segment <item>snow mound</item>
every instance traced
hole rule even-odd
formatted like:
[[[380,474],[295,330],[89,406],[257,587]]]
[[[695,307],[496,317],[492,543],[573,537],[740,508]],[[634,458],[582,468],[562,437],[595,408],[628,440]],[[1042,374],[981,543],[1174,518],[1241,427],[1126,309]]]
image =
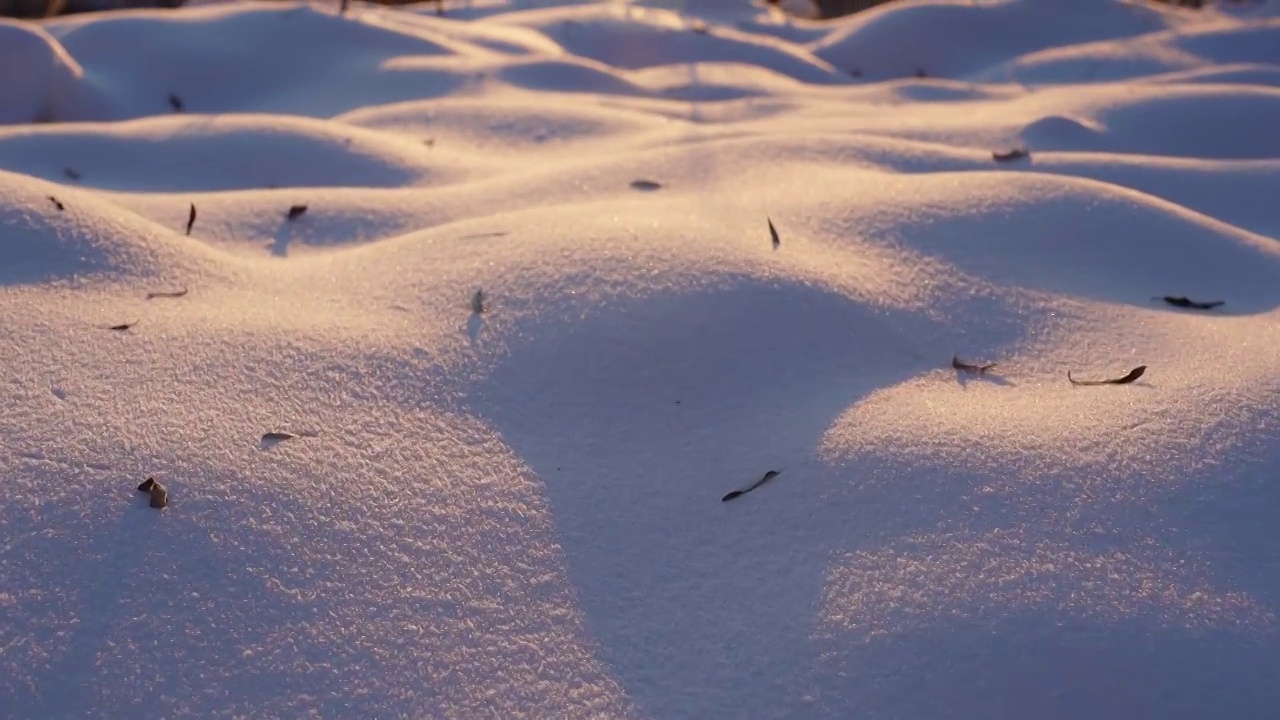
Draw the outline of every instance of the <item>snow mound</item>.
[[[1161,73],[1211,72],[1224,70],[1232,65],[1274,66],[1280,64],[1276,49],[1280,44],[1280,24],[1273,20],[1238,22],[1219,20],[1206,27],[1180,27],[1142,35],[1126,42],[1107,40],[1045,49],[1023,55],[1004,66],[988,70],[982,77],[987,80],[1013,77],[1019,82],[1036,84],[1053,83],[1104,82],[1123,80],[1149,80]]]
[[[82,284],[103,281],[120,282],[213,273],[219,268],[216,254],[201,246],[187,243],[138,216],[121,215],[119,208],[86,192],[65,189],[21,175],[0,171],[0,222],[6,230],[0,236],[0,285]]]
[[[1280,122],[1280,89],[1260,87],[1254,88],[1189,86],[1160,93],[1142,93],[1145,97],[1117,103],[1100,111],[1095,119],[1106,126],[1112,136],[1124,139],[1115,146],[1125,151],[1160,155],[1231,159],[1280,158],[1280,137],[1258,131],[1259,126]]]
[[[383,67],[398,56],[450,57],[454,52],[439,38],[425,37],[414,27],[389,27],[344,19],[307,5],[252,2],[193,8],[180,16],[163,11],[141,11],[108,15],[93,22],[71,17],[50,23],[49,29],[80,64],[93,70],[90,81],[111,106],[107,115],[68,119],[125,119],[171,111],[167,98],[171,92],[180,98],[186,111],[198,113],[277,112],[311,116],[330,115],[370,103],[418,98],[434,89],[443,95],[458,86],[458,77],[436,69],[399,71]],[[126,44],[131,52],[118,52]]]
[[[1027,125],[1020,133],[1021,139],[1032,147],[1044,150],[1090,150],[1101,149],[1105,144],[1105,126],[1095,120],[1065,117],[1056,115],[1039,119]]]
[[[0,19],[0,125],[74,119],[90,114],[93,100],[84,85],[84,70],[45,29],[32,24]]]
[[[574,55],[590,58],[619,69],[640,69],[663,65],[690,63],[741,63],[764,67],[804,82],[819,84],[848,82],[848,77],[812,55],[773,40],[722,27],[707,33],[695,33],[678,14],[667,10],[602,6],[570,7],[511,12],[498,20],[539,30]]]
[[[139,191],[181,190],[207,191],[288,186],[392,186],[427,183],[461,176],[461,168],[444,166],[419,142],[303,118],[270,118],[248,115],[160,117],[110,124],[72,124],[49,127],[47,132],[33,133],[27,128],[0,129],[0,166],[50,180],[67,181],[69,173],[76,182],[101,189]],[[321,163],[326,171],[315,173],[315,163]]]
[[[911,178],[907,197],[900,196],[900,188],[863,194],[850,225],[893,230],[879,237],[944,261],[968,275],[997,285],[1110,302],[1148,303],[1152,296],[1165,294],[1161,288],[1178,287],[1193,295],[1230,295],[1237,310],[1264,312],[1280,306],[1280,294],[1273,281],[1280,269],[1280,245],[1191,213],[1180,207],[1138,193],[1083,180],[1027,175],[1014,186],[1002,174],[964,174],[965,213],[957,213],[956,176],[939,173]]]
[[[1027,53],[1104,37],[1114,41],[1160,30],[1167,23],[1151,11],[1105,0],[1090,0],[1086,3],[1043,2],[1039,0],[1014,0],[978,6],[962,0],[943,0],[887,4],[837,20],[837,29],[809,46],[816,56],[847,72],[857,70],[861,77],[878,80],[907,77],[922,73],[932,76],[962,78],[979,74]]]
[[[1110,0],[907,0],[830,22],[793,19],[761,2],[644,0],[630,5],[502,0],[408,6],[216,1],[174,10],[105,11],[0,28],[0,326],[0,717],[542,718],[643,720],[1033,718],[1270,720],[1280,702],[1280,483],[1280,214],[1273,196],[1280,175],[1273,7],[1185,10]],[[168,487],[169,507],[156,511],[135,488],[150,475]],[[996,157],[1025,144],[1029,157]]]

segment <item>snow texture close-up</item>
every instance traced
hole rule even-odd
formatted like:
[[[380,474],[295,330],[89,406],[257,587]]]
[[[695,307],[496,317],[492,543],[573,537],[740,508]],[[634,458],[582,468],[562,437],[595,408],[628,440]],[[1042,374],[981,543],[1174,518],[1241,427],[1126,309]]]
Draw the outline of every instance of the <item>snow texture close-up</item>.
[[[659,720],[1266,720],[1280,701],[1280,0],[1208,3],[1200,10],[1131,0],[902,0],[836,19],[809,20],[751,0],[475,0],[390,7],[332,2],[208,2],[0,23],[0,718],[497,718]]]

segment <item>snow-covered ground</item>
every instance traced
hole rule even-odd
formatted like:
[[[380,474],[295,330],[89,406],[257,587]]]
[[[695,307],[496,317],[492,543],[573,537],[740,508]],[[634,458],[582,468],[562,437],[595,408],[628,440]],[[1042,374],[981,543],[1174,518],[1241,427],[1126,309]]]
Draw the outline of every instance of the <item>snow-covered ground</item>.
[[[910,1],[827,23],[794,20],[742,0],[635,3],[505,3],[338,10],[335,3],[241,3],[0,23],[0,609],[0,718],[455,718],[1144,720],[1272,719],[1280,698],[1280,2],[1188,11],[1107,0]],[[170,507],[154,511],[134,486],[150,475],[168,486]],[[1142,364],[1147,372],[1131,385],[1074,386],[1066,378],[1115,378]],[[1163,295],[1226,301],[1211,311],[1170,307]],[[773,469],[778,478],[728,503],[720,497]],[[954,356],[999,367],[982,375],[951,369]],[[1032,157],[998,164],[991,154],[1019,147]],[[271,445],[264,432],[300,435]]]

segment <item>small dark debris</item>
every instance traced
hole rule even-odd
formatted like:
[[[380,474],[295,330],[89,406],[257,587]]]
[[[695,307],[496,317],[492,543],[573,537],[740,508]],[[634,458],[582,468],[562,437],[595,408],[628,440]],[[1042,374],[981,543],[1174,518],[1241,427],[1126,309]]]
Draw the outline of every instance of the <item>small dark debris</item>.
[[[988,371],[998,366],[998,363],[978,364],[968,363],[959,359],[958,356],[953,356],[952,367],[956,369],[980,374],[984,374]]]
[[[1006,152],[1002,152],[992,151],[992,158],[997,162],[1009,162],[1029,157],[1031,152],[1025,148],[1015,148]]]
[[[722,497],[722,502],[726,502],[733,499],[741,496],[752,491],[780,474],[780,471],[771,470],[766,472],[761,479],[746,487],[729,493]]]
[[[168,505],[167,494],[167,489],[161,483],[153,481],[149,489],[150,496],[149,501],[150,507],[160,509],[164,508]]]
[[[137,487],[137,491],[144,492],[150,492],[151,488],[156,482],[153,477],[149,477]]]
[[[1126,375],[1120,378],[1100,380],[1077,380],[1073,378],[1071,372],[1068,370],[1068,378],[1070,382],[1076,385],[1085,385],[1128,384],[1133,382],[1143,375],[1147,366],[1142,365],[1133,369]]]
[[[190,207],[188,220],[186,225],[185,234],[190,237],[190,235],[194,224],[197,218],[197,212],[195,204],[191,202]]]
[[[148,292],[146,296],[147,300],[158,298],[179,298],[184,296],[189,293],[187,287],[176,291],[158,291]]]
[[[137,324],[137,320],[133,322],[119,324],[117,325],[111,326],[107,329],[114,331],[126,331]]]
[[[287,214],[287,219],[292,220],[296,219],[307,211],[308,207],[307,205],[294,205],[289,210]]]
[[[174,93],[170,93],[168,96],[168,101],[174,112],[182,112],[184,109],[183,101]]]
[[[663,188],[661,184],[654,181],[643,179],[639,179],[631,182],[630,185],[633,189],[643,191],[654,191]]]
[[[1205,310],[1209,310],[1224,305],[1226,301],[1210,301],[1204,302],[1191,300],[1184,296],[1163,296],[1155,299],[1160,299],[1168,304],[1176,307]]]
[[[485,297],[482,289],[478,289],[472,297],[470,306],[473,313],[482,314],[486,312],[485,301]]]
[[[275,431],[265,433],[262,437],[263,442],[278,442],[296,438],[300,436],[287,432],[276,432]]]
[[[58,211],[64,211],[65,207],[56,197],[52,196],[47,196],[49,200],[53,203]]]
[[[77,181],[81,179],[81,174],[73,168],[67,165],[64,169],[64,174],[67,178],[72,180]]]
[[[772,245],[773,249],[776,250],[780,248],[780,237],[770,218],[767,215],[768,227],[770,232]]]
[[[424,145],[428,147],[433,147],[436,141],[437,140],[433,137],[429,138],[423,140]]]
[[[918,68],[915,73],[916,78],[923,78],[928,77],[926,73],[922,68]]]

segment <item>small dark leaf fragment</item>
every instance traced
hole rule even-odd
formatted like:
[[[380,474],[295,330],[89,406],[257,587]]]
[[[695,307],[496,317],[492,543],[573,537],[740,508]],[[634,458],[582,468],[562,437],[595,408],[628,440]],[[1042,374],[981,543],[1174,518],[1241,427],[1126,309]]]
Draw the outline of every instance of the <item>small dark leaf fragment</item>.
[[[194,224],[197,218],[197,210],[195,205],[191,202],[190,207],[188,220],[186,225],[185,234],[190,237],[190,235]]]
[[[1020,159],[1030,157],[1030,151],[1025,148],[1015,148],[1005,152],[992,151],[992,159],[997,162],[1011,162]]]
[[[761,479],[748,486],[738,490],[732,491],[722,497],[722,502],[726,502],[752,491],[780,474],[780,471],[771,470],[766,472]]]
[[[65,210],[65,206],[57,199],[53,196],[47,196],[50,201],[54,204],[57,210],[61,211]]]
[[[978,364],[973,364],[960,360],[958,357],[953,355],[952,366],[955,369],[983,374],[992,369],[998,366],[998,363]]]
[[[187,288],[175,291],[158,291],[148,292],[146,296],[147,300],[158,298],[179,298],[184,296],[189,293]]]
[[[160,482],[153,482],[149,489],[150,496],[149,503],[151,508],[161,509],[167,506],[167,490]]]
[[[774,225],[769,217],[767,215],[768,227],[770,232],[772,245],[773,249],[776,250],[780,247],[780,237]]]
[[[184,105],[181,99],[174,93],[170,93],[168,96],[168,101],[174,112],[182,112],[184,108]]]
[[[152,487],[156,482],[153,477],[149,477],[137,487],[137,491],[144,492],[150,492]]]
[[[1215,308],[1225,304],[1225,301],[1208,301],[1206,302],[1194,301],[1184,296],[1164,296],[1158,298],[1170,305],[1177,307],[1184,308],[1207,310]]]
[[[296,219],[307,211],[308,207],[307,205],[294,205],[289,210],[287,214],[287,219],[292,220]]]
[[[77,180],[81,179],[81,174],[73,168],[67,165],[64,169],[64,175],[68,178],[72,180]]]
[[[132,327],[137,324],[137,320],[129,323],[124,323],[112,326],[106,329],[114,331],[127,331]]]
[[[267,432],[262,437],[262,441],[273,442],[277,442],[296,438],[300,436],[287,432]]]
[[[1067,372],[1069,381],[1077,385],[1088,385],[1123,384],[1132,383],[1143,375],[1148,366],[1142,365],[1135,368],[1123,377],[1114,379],[1096,380],[1077,380],[1073,378],[1070,371]]]
[[[645,179],[638,179],[631,182],[630,186],[634,189],[642,191],[654,191],[659,189],[663,186],[657,182]]]

